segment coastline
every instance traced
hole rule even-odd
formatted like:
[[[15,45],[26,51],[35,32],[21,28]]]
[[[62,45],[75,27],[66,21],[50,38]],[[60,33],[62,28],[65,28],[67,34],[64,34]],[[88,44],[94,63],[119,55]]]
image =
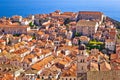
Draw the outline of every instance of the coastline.
[[[45,11],[45,10],[41,12],[42,11],[35,10],[37,11],[32,10],[34,11],[27,12],[23,11],[23,14],[21,10],[21,12],[17,12],[17,10],[15,13],[15,11],[9,14],[7,13],[2,13],[0,14],[0,18],[3,17],[11,17],[15,15],[20,15],[18,16],[26,17],[30,15],[41,14],[48,14],[54,12],[55,10],[46,11],[48,10]],[[115,13],[110,12],[100,11],[98,12],[101,12],[115,20],[119,21],[120,23],[120,17],[116,16],[119,14],[114,12]],[[68,10],[64,11],[66,10],[60,10],[63,12],[75,12],[76,13],[80,11],[98,11],[96,10],[77,10],[79,11]],[[25,12],[25,13],[24,14],[24,12]],[[115,14],[115,15],[114,16],[114,14]]]

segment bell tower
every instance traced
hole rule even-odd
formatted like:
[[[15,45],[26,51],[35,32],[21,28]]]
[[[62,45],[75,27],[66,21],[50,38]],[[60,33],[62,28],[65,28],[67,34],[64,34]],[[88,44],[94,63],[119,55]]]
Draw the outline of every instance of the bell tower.
[[[88,71],[87,66],[87,58],[85,46],[84,44],[80,44],[79,46],[79,50],[78,48],[79,52],[77,56],[77,80],[87,80],[87,69]]]

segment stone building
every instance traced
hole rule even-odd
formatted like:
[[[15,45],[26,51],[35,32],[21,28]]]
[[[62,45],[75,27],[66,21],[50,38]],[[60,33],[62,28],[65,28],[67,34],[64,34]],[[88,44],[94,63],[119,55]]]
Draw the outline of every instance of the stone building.
[[[87,72],[87,80],[120,80],[120,70],[112,70],[108,71],[91,71]]]
[[[81,34],[85,36],[93,36],[93,34],[97,32],[98,26],[99,26],[97,22],[93,21],[83,20],[81,20],[77,22],[76,28],[76,32]]]
[[[80,45],[79,46],[79,54],[77,56],[77,80],[86,80],[87,76],[87,69],[88,71],[87,66],[88,66],[87,63],[87,57],[85,47],[86,46],[82,44]]]
[[[80,11],[78,14],[78,20],[92,20],[99,21],[100,24],[102,22],[104,17],[103,13],[99,12],[87,11]]]

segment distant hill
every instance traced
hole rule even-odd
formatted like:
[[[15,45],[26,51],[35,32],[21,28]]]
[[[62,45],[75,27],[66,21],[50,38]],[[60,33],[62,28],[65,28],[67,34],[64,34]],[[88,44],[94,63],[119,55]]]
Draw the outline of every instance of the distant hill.
[[[120,29],[120,22],[111,18],[107,16],[106,19],[107,20],[112,21],[110,22],[114,22],[113,23],[116,27],[116,28]]]

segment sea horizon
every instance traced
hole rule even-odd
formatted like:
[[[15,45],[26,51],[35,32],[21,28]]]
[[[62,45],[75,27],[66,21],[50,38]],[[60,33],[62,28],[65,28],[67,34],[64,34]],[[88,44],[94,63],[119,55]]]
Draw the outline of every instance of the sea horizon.
[[[88,11],[98,11],[104,13],[105,15],[110,17],[116,20],[120,21],[120,17],[119,14],[120,12],[119,7],[120,9],[119,3],[120,1],[119,0],[113,1],[115,0],[109,0],[109,2],[109,4],[107,4],[108,1],[106,1],[102,0],[97,2],[95,0],[91,0],[89,3],[87,0],[81,1],[83,0],[75,0],[77,1],[69,0],[60,0],[62,1],[58,0],[59,1],[53,0],[54,1],[44,0],[45,1],[41,0],[42,1],[37,0],[31,1],[33,0],[24,0],[26,1],[22,0],[18,1],[14,0],[10,1],[6,0],[1,0],[0,3],[0,5],[1,9],[0,7],[1,14],[0,12],[0,17],[7,16],[5,17],[10,17],[14,15],[20,15],[24,17],[25,17],[32,14],[47,14],[55,11],[56,10],[61,10],[63,12],[71,12]]]

